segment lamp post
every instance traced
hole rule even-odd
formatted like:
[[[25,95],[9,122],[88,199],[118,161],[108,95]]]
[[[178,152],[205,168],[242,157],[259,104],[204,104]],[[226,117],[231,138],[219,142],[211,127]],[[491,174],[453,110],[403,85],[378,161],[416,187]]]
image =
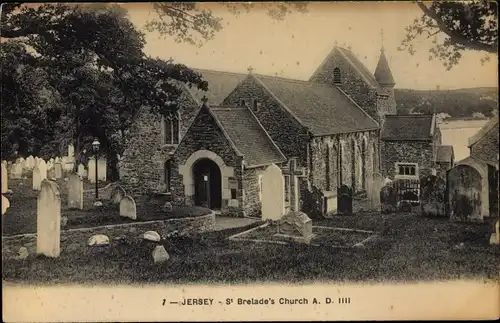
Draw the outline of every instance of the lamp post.
[[[94,152],[95,164],[95,197],[97,201],[98,199],[98,155],[100,144],[100,143],[96,137],[92,143],[92,147]]]

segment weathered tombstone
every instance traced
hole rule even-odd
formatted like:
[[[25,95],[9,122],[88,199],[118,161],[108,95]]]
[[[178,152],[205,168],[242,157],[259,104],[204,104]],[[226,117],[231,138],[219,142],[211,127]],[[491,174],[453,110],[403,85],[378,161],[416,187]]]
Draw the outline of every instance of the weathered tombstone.
[[[42,181],[40,169],[39,169],[38,165],[33,169],[32,184],[32,189],[37,191],[41,189],[41,185]]]
[[[84,178],[85,172],[85,166],[83,164],[79,164],[78,166],[78,170],[77,173],[83,178]]]
[[[41,189],[38,197],[37,206],[37,253],[50,257],[58,257],[60,254],[60,241],[61,203],[59,189],[56,183],[48,180],[44,180],[41,185]]]
[[[69,157],[73,157],[74,155],[74,148],[73,144],[69,144],[68,147],[68,155]]]
[[[380,192],[381,212],[384,213],[389,213],[396,212],[397,208],[397,194],[395,189],[390,183],[382,188]]]
[[[35,161],[34,157],[30,155],[26,160],[26,167],[28,170],[32,170],[35,166]]]
[[[83,181],[80,175],[74,173],[70,175],[68,182],[68,208],[73,209],[78,209],[83,210]]]
[[[446,205],[445,198],[446,185],[445,181],[441,178],[433,175],[429,175],[421,178],[420,183],[420,201],[421,215],[428,216],[446,216]]]
[[[458,165],[451,169],[447,174],[448,190],[448,198],[450,217],[450,221],[469,221],[473,222],[482,221],[483,217],[481,213],[481,207],[482,179],[480,173],[472,167],[467,165]]]
[[[110,194],[110,201],[114,204],[119,204],[123,197],[127,195],[126,194],[125,190],[119,185],[114,188],[113,189]]]
[[[61,179],[63,177],[63,173],[62,164],[60,162],[56,162],[54,165],[54,174],[56,179]]]
[[[305,213],[298,211],[291,211],[281,218],[278,223],[278,235],[288,237],[301,242],[309,242],[313,236],[312,229],[312,221]]]
[[[500,225],[498,219],[495,223],[495,232],[491,234],[490,240],[490,244],[495,245],[496,245],[500,244]]]
[[[47,166],[46,162],[42,159],[39,159],[38,162],[38,167],[40,171],[41,180],[43,181],[43,180],[47,178]]]
[[[6,193],[8,189],[8,174],[6,164],[5,165],[2,161],[1,168],[1,191],[2,193]]]
[[[163,245],[158,245],[160,246],[156,246],[152,253],[152,258],[153,256],[154,263],[161,263],[166,261],[169,260],[170,256],[169,255],[165,249]]]
[[[101,159],[98,159],[98,180],[101,181],[106,182],[107,168],[107,160],[103,158],[99,158]]]
[[[2,211],[2,215],[4,215],[5,214],[7,209],[8,209],[9,206],[10,208],[10,203],[8,199],[2,195],[1,200]]]
[[[352,197],[353,197],[351,188],[350,188],[346,185],[341,185],[338,189],[338,206],[337,211],[339,214],[350,215],[352,214]]]
[[[95,158],[90,158],[88,162],[88,178],[91,184],[96,182],[96,176],[95,172],[96,166]]]
[[[102,234],[98,234],[90,237],[87,244],[88,246],[93,247],[106,246],[110,244],[110,241],[108,236]]]
[[[136,209],[136,205],[134,199],[129,196],[125,196],[121,199],[119,209],[120,207],[120,216],[127,217],[134,220],[137,219]]]
[[[266,168],[261,177],[262,213],[262,220],[279,220],[284,214],[285,207],[284,182],[284,178],[281,169],[274,164],[272,164]]]
[[[372,208],[378,210],[380,209],[380,190],[382,189],[384,180],[381,174],[379,173],[373,173],[372,176],[371,181],[369,185],[370,187],[369,191],[370,193],[368,197]]]

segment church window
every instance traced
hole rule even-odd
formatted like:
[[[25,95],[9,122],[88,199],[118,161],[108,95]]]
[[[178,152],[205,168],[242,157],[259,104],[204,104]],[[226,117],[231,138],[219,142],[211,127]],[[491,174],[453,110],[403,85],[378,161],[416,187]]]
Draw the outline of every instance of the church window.
[[[167,160],[164,164],[164,178],[165,190],[166,192],[170,192],[171,186],[171,160]]]
[[[341,73],[339,68],[337,67],[336,67],[333,72],[333,82],[336,83],[341,83]]]
[[[258,112],[259,105],[260,105],[257,99],[254,99],[253,102],[253,110],[254,112]]]
[[[163,117],[163,134],[164,144],[169,145],[175,145],[179,143],[179,139],[180,135],[179,130],[179,122],[180,122],[178,113],[171,113]]]
[[[418,177],[418,164],[414,163],[396,163],[396,168],[397,176],[400,177]]]

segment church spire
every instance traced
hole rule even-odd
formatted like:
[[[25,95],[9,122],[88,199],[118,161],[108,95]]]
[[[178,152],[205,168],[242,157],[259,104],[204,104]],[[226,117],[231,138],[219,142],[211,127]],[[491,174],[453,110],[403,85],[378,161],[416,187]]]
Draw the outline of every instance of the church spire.
[[[380,58],[379,59],[374,75],[378,83],[383,87],[388,86],[393,87],[395,84],[395,82],[390,69],[387,59],[385,55],[384,46],[384,37],[383,30],[381,30],[381,40],[382,42]]]

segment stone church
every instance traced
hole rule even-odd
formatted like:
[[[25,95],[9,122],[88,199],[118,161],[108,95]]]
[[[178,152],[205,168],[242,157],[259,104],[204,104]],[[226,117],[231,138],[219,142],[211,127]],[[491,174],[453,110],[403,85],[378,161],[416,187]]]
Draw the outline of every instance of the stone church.
[[[375,171],[390,177],[395,175],[389,170],[397,165],[386,166],[382,150],[384,127],[398,122],[386,117],[397,114],[394,93],[395,83],[383,48],[374,75],[349,50],[336,45],[308,81],[255,74],[250,67],[248,74],[197,70],[208,83],[210,89],[206,92],[185,87],[177,111],[166,117],[155,116],[143,109],[138,112],[129,133],[124,154],[120,163],[120,179],[130,194],[158,193],[168,195],[174,204],[206,206],[223,214],[238,216],[261,216],[266,219],[279,217],[289,210],[302,210],[309,214],[335,211],[337,203],[337,188],[341,185],[348,185],[355,194],[364,192]],[[434,118],[422,118],[420,124],[430,132]],[[397,162],[417,163],[421,162],[401,157]],[[392,149],[387,147],[385,154],[390,155]]]

